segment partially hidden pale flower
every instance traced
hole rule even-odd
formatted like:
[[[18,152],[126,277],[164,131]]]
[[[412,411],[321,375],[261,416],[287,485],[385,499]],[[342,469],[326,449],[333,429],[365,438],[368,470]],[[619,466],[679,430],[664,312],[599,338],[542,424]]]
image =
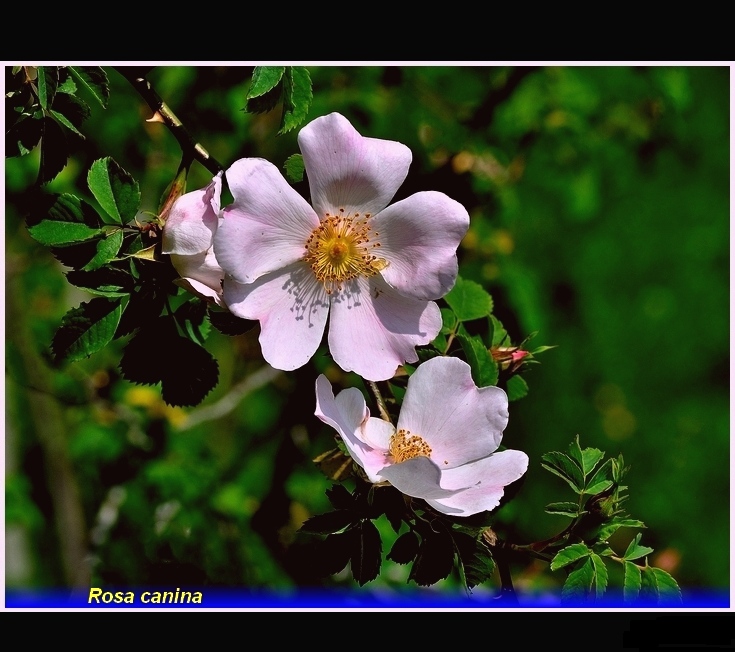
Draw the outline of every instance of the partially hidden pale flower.
[[[222,173],[219,173],[207,187],[184,194],[175,201],[170,210],[163,228],[162,253],[170,255],[171,262],[180,276],[178,283],[194,294],[223,306],[222,293],[222,282],[225,274],[218,263],[213,250],[213,240],[219,224],[220,201],[222,186]]]
[[[467,209],[441,192],[424,191],[387,206],[407,175],[412,156],[409,148],[398,142],[362,137],[344,116],[335,113],[315,119],[301,130],[298,139],[310,188],[311,205],[292,188],[274,165],[258,157],[237,160],[225,173],[235,202],[226,208],[214,241],[216,256],[225,271],[224,298],[231,312],[243,318],[261,321],[260,341],[264,358],[277,369],[290,370],[303,366],[318,350],[329,318],[328,343],[332,357],[345,371],[354,371],[371,381],[391,378],[400,364],[419,360],[414,347],[432,342],[441,328],[440,310],[434,302],[453,288],[457,273],[456,248],[470,225]]]
[[[316,381],[316,416],[338,431],[351,456],[373,484],[387,481],[404,494],[422,499],[439,512],[457,516],[467,516],[497,507],[507,485],[519,479],[528,467],[528,455],[516,450],[497,451],[508,420],[508,400],[502,389],[495,387],[478,388],[472,381],[469,364],[455,357],[437,357],[421,364],[410,378],[396,425],[370,415],[362,393],[356,388],[345,389],[335,397],[329,382],[323,374]]]

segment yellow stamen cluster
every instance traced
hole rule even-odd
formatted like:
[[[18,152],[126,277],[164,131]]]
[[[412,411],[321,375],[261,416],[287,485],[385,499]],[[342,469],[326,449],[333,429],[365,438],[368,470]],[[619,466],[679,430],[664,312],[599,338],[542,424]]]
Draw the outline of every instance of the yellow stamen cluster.
[[[401,429],[394,433],[391,437],[389,445],[389,451],[393,458],[395,463],[399,463],[416,457],[423,456],[430,457],[432,450],[423,438],[418,435],[411,434],[409,430]]]
[[[306,251],[304,259],[310,266],[317,279],[323,283],[327,292],[331,294],[335,290],[341,290],[343,283],[361,276],[370,277],[386,267],[387,262],[371,253],[372,249],[382,246],[374,239],[380,234],[373,231],[369,224],[370,214],[361,215],[357,212],[352,215],[345,214],[344,209],[340,209],[340,215],[327,214],[318,227],[311,233],[305,245]]]

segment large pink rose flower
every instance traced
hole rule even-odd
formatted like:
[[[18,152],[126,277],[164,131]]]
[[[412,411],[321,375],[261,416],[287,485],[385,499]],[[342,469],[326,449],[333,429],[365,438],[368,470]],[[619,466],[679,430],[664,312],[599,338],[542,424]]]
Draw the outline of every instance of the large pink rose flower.
[[[217,261],[213,248],[214,235],[218,229],[222,183],[222,173],[219,173],[206,188],[187,193],[176,199],[168,215],[163,229],[162,244],[162,253],[170,255],[171,262],[180,276],[178,283],[194,294],[223,306],[222,295],[222,282],[225,274]]]
[[[477,388],[472,379],[469,365],[455,357],[436,357],[420,365],[410,378],[396,426],[382,419],[371,417],[362,393],[356,388],[345,389],[335,397],[329,382],[323,374],[316,381],[316,416],[337,430],[355,462],[361,466],[371,483],[387,481],[404,494],[423,499],[439,512],[457,516],[468,516],[497,507],[507,485],[519,479],[528,467],[528,455],[516,450],[497,451],[508,420],[508,403],[506,393],[498,387]]]
[[[417,361],[416,346],[432,342],[441,328],[440,308],[432,301],[445,295],[454,285],[457,273],[456,250],[470,223],[466,209],[443,193],[426,191],[387,206],[407,175],[412,156],[410,150],[399,142],[362,137],[344,116],[334,113],[314,120],[302,129],[298,137],[311,193],[312,206],[291,187],[274,165],[260,158],[245,158],[234,163],[225,174],[235,202],[226,208],[213,243],[218,262],[225,271],[224,300],[231,311],[242,318],[261,321],[260,341],[264,358],[277,369],[291,370],[305,365],[320,345],[329,314],[328,345],[334,361],[347,371],[354,371],[371,381],[391,378],[400,364]]]

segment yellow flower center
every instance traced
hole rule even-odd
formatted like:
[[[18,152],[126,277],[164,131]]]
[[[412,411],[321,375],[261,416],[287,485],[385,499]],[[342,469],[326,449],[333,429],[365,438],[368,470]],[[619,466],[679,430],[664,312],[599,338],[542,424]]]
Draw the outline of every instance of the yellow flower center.
[[[401,429],[392,435],[389,444],[389,451],[393,458],[395,463],[398,463],[421,456],[430,457],[432,450],[425,440],[418,435],[412,434],[407,430]]]
[[[346,215],[344,209],[340,209],[339,215],[332,215],[328,213],[308,238],[305,246],[306,252],[304,259],[311,268],[316,278],[324,284],[326,291],[330,294],[335,290],[342,290],[342,283],[361,276],[371,277],[387,266],[387,262],[371,253],[373,249],[382,246],[376,239],[379,233],[372,230],[369,224],[370,214],[361,215],[357,212],[353,215]]]

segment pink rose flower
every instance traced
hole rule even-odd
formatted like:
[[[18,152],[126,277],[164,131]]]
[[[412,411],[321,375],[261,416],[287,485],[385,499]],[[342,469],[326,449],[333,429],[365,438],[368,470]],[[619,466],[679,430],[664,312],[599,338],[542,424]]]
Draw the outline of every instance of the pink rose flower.
[[[419,360],[414,347],[430,343],[441,329],[441,314],[434,300],[444,296],[455,284],[457,272],[456,250],[470,223],[467,209],[441,192],[421,192],[388,206],[407,174],[412,157],[409,149],[399,142],[362,137],[344,116],[334,113],[314,120],[302,129],[298,137],[311,193],[311,205],[292,188],[272,163],[254,157],[237,160],[225,174],[235,202],[225,209],[213,243],[217,258],[225,272],[224,299],[231,312],[243,318],[261,321],[260,343],[265,360],[278,369],[292,370],[305,365],[319,347],[329,318],[328,345],[334,361],[347,371],[354,371],[371,381],[391,378],[400,364]]]
[[[316,381],[316,416],[339,432],[353,460],[361,466],[371,483],[387,481],[404,494],[422,499],[439,512],[457,516],[468,516],[497,507],[507,485],[519,479],[528,467],[528,455],[516,450],[497,451],[508,420],[508,400],[504,391],[496,387],[478,388],[473,382],[468,363],[453,357],[437,357],[421,364],[410,378],[396,426],[382,419],[371,417],[362,393],[356,388],[345,389],[335,397],[329,382],[323,374]]]
[[[222,282],[225,274],[218,263],[213,250],[213,239],[218,227],[223,173],[219,173],[206,188],[189,192],[176,199],[170,211],[163,229],[162,253],[169,254],[174,267],[181,277],[177,282],[191,292],[224,307],[222,296]]]

